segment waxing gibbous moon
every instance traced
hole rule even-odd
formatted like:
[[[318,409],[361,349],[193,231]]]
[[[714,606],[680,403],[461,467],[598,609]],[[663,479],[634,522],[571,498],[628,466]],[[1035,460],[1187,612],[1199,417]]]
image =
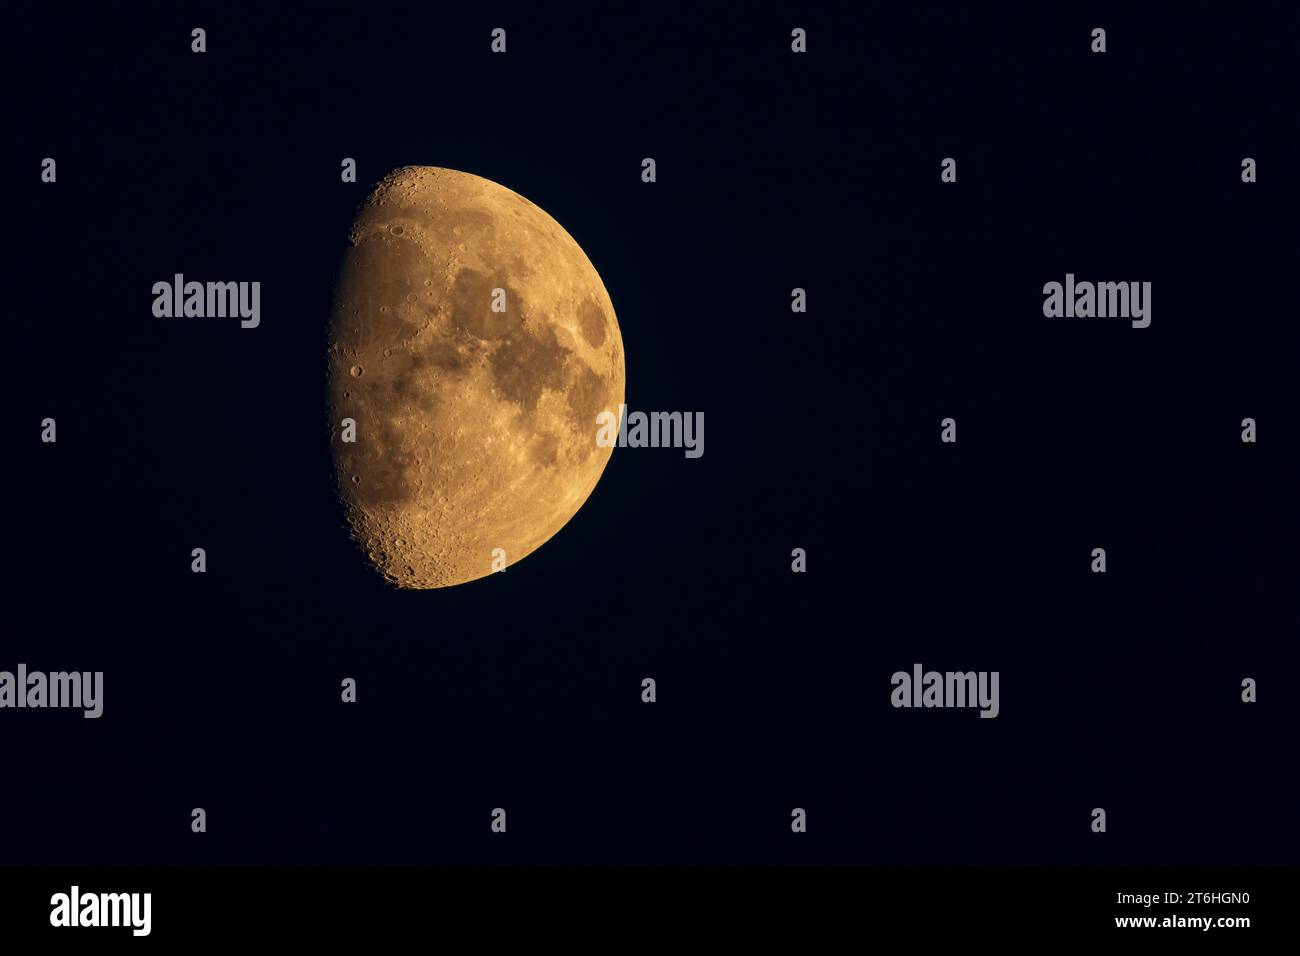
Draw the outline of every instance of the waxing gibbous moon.
[[[481,578],[526,557],[559,531],[591,495],[614,449],[597,444],[598,414],[621,410],[625,380],[623,346],[613,306],[596,269],[573,238],[545,211],[504,186],[465,172],[433,167],[402,167],[385,178],[366,199],[353,226],[335,292],[328,349],[332,442],[338,484],[353,537],[386,580],[405,588],[442,588]],[[346,418],[355,422],[354,441],[344,441]]]

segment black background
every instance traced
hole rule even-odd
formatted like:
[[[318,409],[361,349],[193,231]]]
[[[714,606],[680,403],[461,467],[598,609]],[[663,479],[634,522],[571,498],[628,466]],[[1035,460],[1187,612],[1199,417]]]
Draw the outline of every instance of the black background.
[[[846,6],[634,7],[587,12],[424,5],[276,12],[217,5],[23,13],[6,32],[10,110],[9,360],[6,380],[9,564],[0,669],[105,671],[105,716],[9,709],[0,714],[2,863],[1279,863],[1296,861],[1297,426],[1295,16],[1283,5],[1050,4],[1037,11]],[[563,223],[601,272],[623,330],[630,409],[704,411],[706,454],[618,449],[589,502],[553,540],[507,573],[445,591],[403,592],[386,587],[348,542],[333,489],[323,377],[331,287],[355,209],[376,180],[404,163],[465,169],[521,192]],[[929,668],[1001,671],[1001,715],[891,709],[889,675],[918,661]],[[1152,325],[1043,318],[1041,285],[1069,272],[1088,280],[1152,281]],[[153,318],[151,285],[173,276],[262,282],[262,324]],[[809,54],[790,54],[791,27],[808,29]],[[508,29],[508,54],[488,52],[492,27]],[[790,833],[791,807],[808,809],[809,833]],[[958,419],[958,444],[939,443],[942,417]],[[58,184],[38,181],[42,157],[58,159]],[[1108,29],[1108,53],[1089,53],[1092,27]],[[207,549],[208,574],[189,573],[191,548]],[[360,182],[340,183],[342,157],[357,158]],[[58,444],[39,443],[43,417],[58,419]],[[792,287],[808,289],[808,314],[790,313]],[[1240,702],[1242,677],[1259,680],[1259,703]],[[1240,182],[1243,156],[1259,160],[1259,183]],[[509,810],[509,833],[489,833],[495,806]],[[790,573],[791,548],[808,549],[808,573]],[[658,703],[640,703],[642,677],[658,679]],[[339,703],[345,676],[358,679],[359,703]],[[208,30],[208,53],[190,53],[192,27]],[[944,156],[958,159],[958,183],[939,182]],[[1245,416],[1259,421],[1258,444],[1238,440]],[[658,183],[640,182],[642,157],[658,160]],[[1108,574],[1088,570],[1096,546],[1108,549]],[[210,831],[191,833],[190,808],[202,806]],[[1108,833],[1089,829],[1095,806],[1108,809]]]

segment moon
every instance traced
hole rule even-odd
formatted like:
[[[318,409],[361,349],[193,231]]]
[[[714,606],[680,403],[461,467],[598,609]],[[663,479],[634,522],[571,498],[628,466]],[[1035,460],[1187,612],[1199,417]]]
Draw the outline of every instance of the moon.
[[[452,169],[419,166],[396,169],[377,185],[356,216],[335,288],[328,352],[331,437],[337,482],[352,537],[384,579],[402,588],[444,588],[485,577],[530,555],[563,527],[590,497],[614,450],[596,442],[600,412],[620,413],[625,383],[623,344],[612,302],[594,266],[575,240],[546,212],[519,194],[485,178]]]

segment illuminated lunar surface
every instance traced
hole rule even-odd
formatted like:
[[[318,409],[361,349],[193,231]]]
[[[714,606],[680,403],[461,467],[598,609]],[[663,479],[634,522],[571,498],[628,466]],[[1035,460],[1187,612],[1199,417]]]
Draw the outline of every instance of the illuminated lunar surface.
[[[329,338],[329,386],[336,475],[353,536],[383,577],[404,588],[444,588],[492,574],[494,556],[510,566],[540,547],[569,521],[592,493],[613,451],[596,443],[598,413],[620,411],[625,379],[622,341],[612,303],[595,268],[572,237],[540,207],[501,185],[464,172],[432,167],[404,167],[387,176],[375,189],[357,215],[338,280]],[[341,440],[345,418],[356,420],[355,443]]]

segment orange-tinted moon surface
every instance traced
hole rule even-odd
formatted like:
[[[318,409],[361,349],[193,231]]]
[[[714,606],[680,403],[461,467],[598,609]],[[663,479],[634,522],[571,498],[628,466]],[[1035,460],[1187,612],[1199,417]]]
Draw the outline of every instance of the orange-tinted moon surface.
[[[625,379],[622,341],[613,306],[597,271],[574,239],[545,211],[511,190],[475,175],[436,167],[403,167],[386,177],[366,200],[355,222],[338,280],[329,336],[329,381],[334,457],[340,491],[353,537],[386,580],[405,588],[442,588],[477,579],[527,556],[560,530],[590,496],[613,451],[596,443],[598,413],[620,411]],[[347,418],[355,421],[355,441],[343,441]]]

